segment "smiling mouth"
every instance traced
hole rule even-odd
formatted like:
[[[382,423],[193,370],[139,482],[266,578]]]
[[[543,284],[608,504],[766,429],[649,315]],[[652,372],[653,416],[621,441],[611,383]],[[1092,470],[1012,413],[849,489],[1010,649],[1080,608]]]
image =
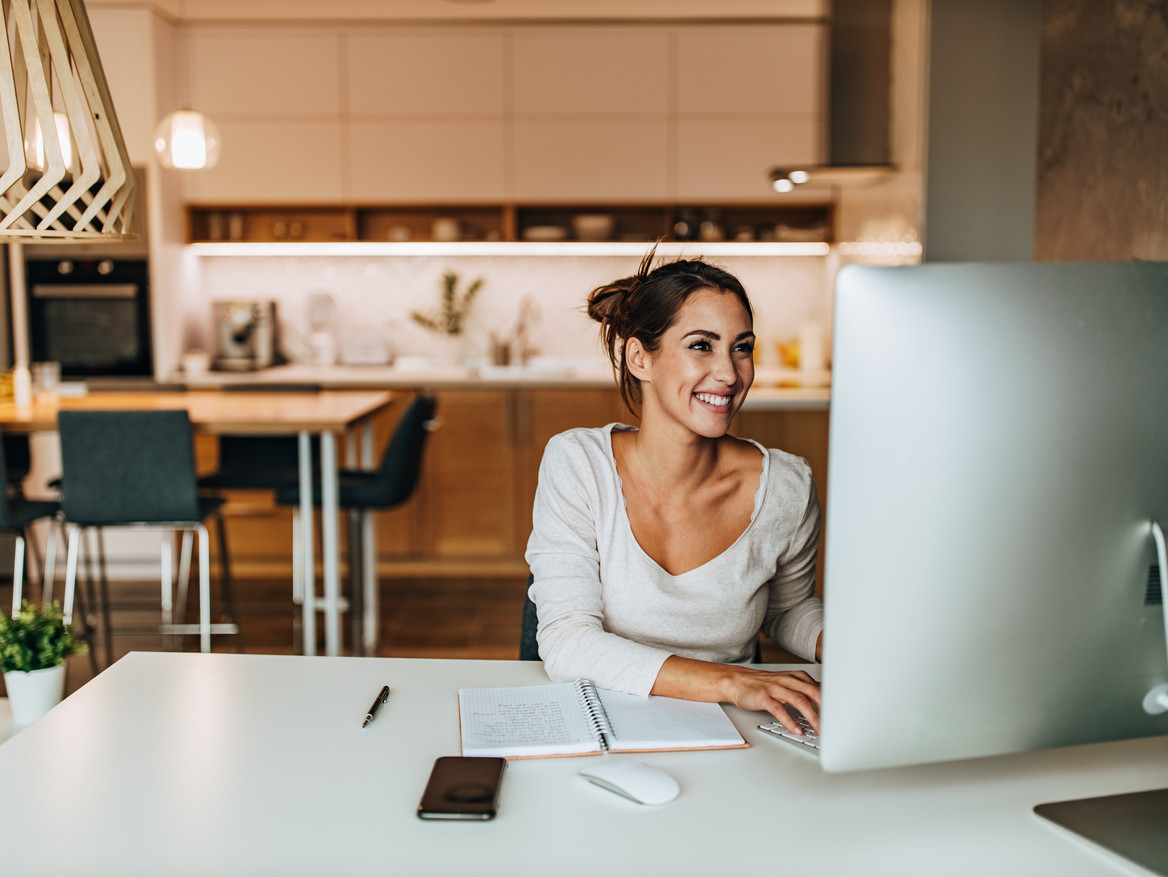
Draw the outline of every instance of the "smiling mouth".
[[[730,403],[733,397],[729,395],[718,395],[707,393],[694,393],[695,397],[706,404],[718,407],[727,407]]]

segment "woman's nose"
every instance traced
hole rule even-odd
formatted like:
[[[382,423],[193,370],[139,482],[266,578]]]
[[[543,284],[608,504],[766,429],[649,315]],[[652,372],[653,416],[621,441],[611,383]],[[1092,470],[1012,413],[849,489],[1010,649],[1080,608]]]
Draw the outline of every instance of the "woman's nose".
[[[714,372],[713,376],[718,380],[729,385],[735,383],[738,378],[738,373],[733,356],[727,352],[727,354],[718,356],[715,362]]]

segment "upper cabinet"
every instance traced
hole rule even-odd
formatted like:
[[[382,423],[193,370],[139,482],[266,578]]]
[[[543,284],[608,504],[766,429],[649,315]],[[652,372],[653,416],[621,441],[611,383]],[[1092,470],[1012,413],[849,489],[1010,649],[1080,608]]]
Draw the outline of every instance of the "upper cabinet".
[[[345,41],[345,88],[338,101],[347,114],[342,138],[347,176],[343,196],[348,200],[366,203],[384,201],[466,202],[499,201],[507,195],[507,178],[507,36],[499,28],[474,29],[377,28],[347,33]]]
[[[185,178],[187,200],[195,204],[416,203],[469,205],[505,202],[589,203],[771,200],[766,172],[774,165],[823,159],[825,24],[824,23],[699,24],[414,26],[192,26],[185,29],[188,102],[220,124],[224,146],[219,166]]]

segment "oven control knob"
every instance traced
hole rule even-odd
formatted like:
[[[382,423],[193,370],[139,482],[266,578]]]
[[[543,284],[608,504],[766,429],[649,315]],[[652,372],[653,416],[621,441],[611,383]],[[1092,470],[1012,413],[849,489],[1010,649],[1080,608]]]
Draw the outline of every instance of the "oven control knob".
[[[113,260],[105,259],[98,262],[97,269],[98,273],[104,276],[111,274],[114,269],[114,265],[112,261]]]
[[[69,260],[62,260],[58,262],[57,269],[59,274],[64,275],[71,274],[74,268],[73,262]]]

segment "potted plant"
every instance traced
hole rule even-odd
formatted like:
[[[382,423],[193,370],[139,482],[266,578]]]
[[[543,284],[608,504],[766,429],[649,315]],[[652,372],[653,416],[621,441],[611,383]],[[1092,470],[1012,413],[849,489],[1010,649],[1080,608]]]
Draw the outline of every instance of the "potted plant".
[[[29,724],[57,704],[64,697],[65,661],[70,655],[87,653],[89,644],[74,635],[71,625],[65,623],[60,605],[55,602],[43,609],[25,600],[19,613],[12,617],[0,613],[0,668],[3,672],[14,724],[18,726]]]
[[[441,360],[444,365],[457,365],[461,355],[461,342],[465,319],[470,306],[483,284],[483,278],[480,277],[471,282],[464,292],[459,293],[458,288],[460,278],[457,272],[450,270],[443,273],[441,301],[438,310],[429,312],[411,311],[411,317],[416,323],[438,334],[443,340]]]

